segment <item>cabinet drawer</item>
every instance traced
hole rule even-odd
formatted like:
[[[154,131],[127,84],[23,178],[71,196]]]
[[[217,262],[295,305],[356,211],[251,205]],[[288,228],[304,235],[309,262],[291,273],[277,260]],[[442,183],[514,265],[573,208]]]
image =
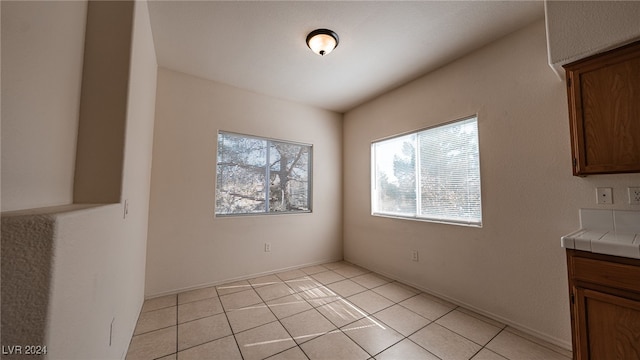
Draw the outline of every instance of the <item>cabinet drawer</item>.
[[[628,290],[640,293],[640,267],[629,265],[578,257],[574,257],[572,261],[572,274],[574,279],[596,284],[600,284],[621,289]]]

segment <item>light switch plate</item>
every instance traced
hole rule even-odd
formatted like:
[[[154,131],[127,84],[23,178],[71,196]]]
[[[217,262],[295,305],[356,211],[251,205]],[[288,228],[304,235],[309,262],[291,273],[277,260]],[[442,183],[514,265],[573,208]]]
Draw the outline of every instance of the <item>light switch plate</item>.
[[[613,188],[602,188],[598,187],[600,188],[596,188],[597,202],[597,204],[613,204],[612,189]]]

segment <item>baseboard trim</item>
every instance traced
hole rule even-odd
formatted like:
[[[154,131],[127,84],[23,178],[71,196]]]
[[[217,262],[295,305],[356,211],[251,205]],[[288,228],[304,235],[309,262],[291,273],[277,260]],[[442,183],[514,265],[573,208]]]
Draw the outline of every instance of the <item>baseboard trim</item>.
[[[232,282],[246,280],[262,276],[270,275],[283,272],[318,265],[339,261],[344,261],[341,257],[340,259],[329,259],[307,263],[304,264],[270,270],[258,273],[249,274],[208,283],[204,283],[192,286],[180,288],[163,292],[156,293],[148,295],[145,295],[145,300],[147,300],[164,296],[173,295],[187,291],[195,290],[224,284]]]
[[[493,313],[484,310],[473,305],[445,295],[419,285],[400,278],[393,274],[387,273],[368,266],[363,266],[355,262],[348,259],[327,259],[318,261],[265,271],[222,280],[158,293],[144,296],[146,300],[169,295],[174,295],[182,292],[200,289],[232,282],[246,280],[254,278],[307,267],[341,261],[345,261],[373,272],[377,273],[390,279],[398,281],[431,295],[438,297],[486,317],[504,324],[508,327],[505,330],[523,337],[559,354],[570,358],[572,346],[571,343],[548,335]]]
[[[525,338],[561,355],[571,358],[572,344],[564,340],[556,338],[540,332],[501,316],[487,311],[467,303],[413,283],[400,278],[393,274],[386,273],[367,266],[363,266],[351,260],[345,258],[344,261],[348,262],[402,283],[413,287],[428,294],[435,296],[459,306],[477,313],[488,318],[504,324],[508,327],[506,330]]]

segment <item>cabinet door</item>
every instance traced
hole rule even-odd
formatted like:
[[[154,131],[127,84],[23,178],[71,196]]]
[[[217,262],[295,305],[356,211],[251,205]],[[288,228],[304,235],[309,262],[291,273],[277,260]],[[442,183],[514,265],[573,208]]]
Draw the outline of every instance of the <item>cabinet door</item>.
[[[574,175],[627,172],[640,172],[640,42],[567,65],[566,64],[572,148],[574,160]]]
[[[582,328],[579,337],[580,354],[583,359],[598,360],[640,360],[640,302],[588,289],[577,288],[578,314],[578,326]]]

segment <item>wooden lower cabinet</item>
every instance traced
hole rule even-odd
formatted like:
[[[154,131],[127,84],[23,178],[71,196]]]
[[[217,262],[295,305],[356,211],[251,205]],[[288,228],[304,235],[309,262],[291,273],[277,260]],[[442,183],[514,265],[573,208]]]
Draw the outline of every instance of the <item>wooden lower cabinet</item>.
[[[640,260],[597,254],[567,249],[567,254],[573,346],[574,359],[611,360],[640,360]]]

